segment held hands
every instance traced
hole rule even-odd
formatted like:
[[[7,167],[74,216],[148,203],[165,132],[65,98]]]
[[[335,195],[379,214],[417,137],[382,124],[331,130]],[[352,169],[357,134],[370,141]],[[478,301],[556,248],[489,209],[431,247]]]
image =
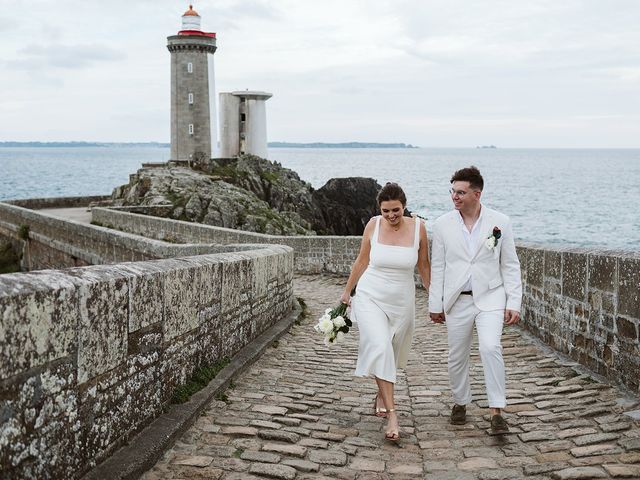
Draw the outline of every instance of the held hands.
[[[507,325],[513,325],[517,323],[520,319],[520,314],[518,311],[506,309],[504,313],[504,323]]]
[[[444,312],[440,312],[436,313],[430,312],[430,317],[433,323],[435,323],[440,324],[445,323],[445,316]]]

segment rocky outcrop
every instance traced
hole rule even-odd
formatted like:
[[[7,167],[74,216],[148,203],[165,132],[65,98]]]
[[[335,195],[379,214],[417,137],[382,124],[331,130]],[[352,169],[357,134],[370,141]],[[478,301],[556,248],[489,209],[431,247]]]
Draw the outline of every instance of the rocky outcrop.
[[[375,197],[380,187],[374,180],[363,178],[333,179],[316,192],[310,184],[300,179],[297,173],[278,164],[255,156],[246,155],[231,159],[213,159],[209,162],[197,165],[196,169],[179,166],[146,167],[131,175],[129,184],[116,188],[112,196],[115,205],[138,206],[167,206],[163,211],[171,218],[262,233],[286,235],[360,235],[367,221],[377,210]]]
[[[320,206],[323,219],[323,227],[325,231],[335,235],[358,235],[362,234],[366,225],[370,218],[378,213],[378,208],[376,200],[376,196],[381,187],[375,180],[362,177],[332,178],[322,187],[313,193],[313,200],[316,205]]]

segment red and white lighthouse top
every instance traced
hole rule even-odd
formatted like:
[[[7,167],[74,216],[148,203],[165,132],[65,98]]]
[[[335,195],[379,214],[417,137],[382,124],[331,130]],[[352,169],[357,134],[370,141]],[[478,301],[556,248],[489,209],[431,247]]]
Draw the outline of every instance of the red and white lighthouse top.
[[[194,10],[192,5],[189,5],[189,9],[182,15],[182,29],[178,33],[178,35],[196,35],[210,37],[216,38],[216,34],[212,32],[202,32],[200,24],[201,18],[199,14]]]

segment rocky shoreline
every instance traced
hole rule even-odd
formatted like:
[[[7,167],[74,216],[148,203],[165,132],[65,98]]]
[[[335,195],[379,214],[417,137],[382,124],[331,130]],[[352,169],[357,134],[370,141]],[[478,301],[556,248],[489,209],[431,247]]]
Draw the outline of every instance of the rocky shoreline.
[[[369,218],[377,214],[376,194],[381,187],[374,179],[361,177],[336,178],[329,180],[324,186],[317,190],[299,177],[297,173],[274,162],[253,155],[244,155],[230,159],[213,159],[189,167],[170,163],[159,166],[143,167],[130,177],[129,183],[113,190],[112,201],[115,206],[166,206],[165,215],[170,218],[274,235],[361,235]]]

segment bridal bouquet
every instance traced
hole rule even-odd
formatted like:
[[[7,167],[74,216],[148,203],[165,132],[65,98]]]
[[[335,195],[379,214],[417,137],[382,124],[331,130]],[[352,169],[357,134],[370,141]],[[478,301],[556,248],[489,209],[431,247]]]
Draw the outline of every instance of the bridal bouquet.
[[[347,305],[343,303],[332,309],[328,308],[320,318],[318,322],[314,327],[315,331],[324,334],[324,342],[327,347],[334,343],[338,343],[344,339],[344,335],[348,333],[349,329],[352,325],[352,322],[347,315]]]

